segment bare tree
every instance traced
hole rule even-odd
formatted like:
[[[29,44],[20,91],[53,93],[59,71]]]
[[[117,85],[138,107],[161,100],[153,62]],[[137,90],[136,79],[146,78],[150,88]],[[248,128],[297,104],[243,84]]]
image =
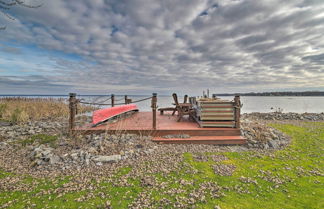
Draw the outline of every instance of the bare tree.
[[[12,8],[18,6],[20,6],[28,8],[37,8],[42,6],[42,4],[34,5],[27,4],[22,0],[0,0],[0,13],[3,15],[7,18],[11,20],[15,20],[15,18],[11,15],[10,15],[8,11]],[[6,26],[0,26],[0,30],[5,30],[6,28]]]

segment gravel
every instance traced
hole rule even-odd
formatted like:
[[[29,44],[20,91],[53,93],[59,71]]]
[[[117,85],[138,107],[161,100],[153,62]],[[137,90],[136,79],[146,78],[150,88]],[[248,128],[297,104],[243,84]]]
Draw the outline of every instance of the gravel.
[[[237,152],[258,149],[280,149],[289,144],[289,138],[285,136],[280,132],[275,129],[268,126],[260,119],[256,119],[256,115],[263,115],[265,114],[245,114],[242,118],[242,125],[241,132],[248,142],[246,146],[228,146],[206,145],[173,145],[160,145],[151,141],[151,137],[147,136],[140,136],[132,134],[109,135],[104,133],[81,136],[71,139],[67,137],[67,124],[65,119],[54,121],[37,121],[16,125],[5,123],[0,127],[0,145],[1,155],[8,155],[5,157],[20,156],[15,158],[20,166],[28,170],[32,168],[43,169],[52,169],[67,170],[71,168],[100,167],[109,164],[115,163],[122,164],[131,161],[140,161],[144,158],[152,158],[156,155],[180,156],[183,152],[198,153],[194,154],[194,160],[199,161],[209,161],[208,157],[199,153],[210,152]],[[16,142],[27,139],[36,134],[42,134],[57,135],[56,147],[52,147],[48,144],[32,143],[34,144],[25,147]],[[166,138],[178,137],[185,138],[191,137],[188,135],[167,135]],[[212,157],[212,160],[219,162],[221,158]],[[82,120],[90,120],[86,116]],[[14,152],[9,151],[13,148]]]
[[[60,176],[73,176],[70,183],[60,191],[53,191],[53,193],[62,194],[74,191],[84,191],[88,189],[85,182],[95,179],[99,182],[103,179],[113,179],[113,177],[120,168],[128,167],[132,168],[127,174],[110,181],[117,186],[125,186],[131,184],[126,180],[131,177],[141,179],[141,186],[148,187],[165,188],[163,184],[157,182],[151,175],[157,173],[164,176],[178,170],[190,174],[200,172],[183,162],[184,153],[192,153],[194,160],[199,162],[214,161],[215,164],[213,168],[216,175],[229,176],[236,170],[235,166],[224,162],[228,159],[221,152],[239,152],[253,150],[262,152],[266,149],[281,149],[289,144],[290,139],[274,128],[267,126],[267,121],[274,115],[278,118],[287,118],[279,114],[268,114],[255,113],[243,115],[241,132],[248,142],[246,146],[225,146],[190,144],[157,144],[151,141],[149,136],[140,136],[129,134],[110,135],[106,134],[79,136],[74,139],[67,138],[66,121],[37,121],[19,125],[7,124],[0,126],[0,168],[8,172],[31,175],[40,178],[56,178]],[[215,199],[222,196],[222,189],[212,182],[205,183],[196,191],[191,196],[180,199],[176,203],[172,203],[167,199],[162,199],[161,203],[175,207],[189,208],[193,204],[202,202],[209,191]],[[24,146],[18,142],[40,133],[58,136],[55,145],[34,143]],[[29,191],[33,187],[25,188],[23,184],[16,184],[24,175],[13,176],[10,184],[0,179],[0,189],[14,191]],[[138,205],[151,207],[154,200],[149,200],[149,194],[143,191],[129,207],[135,209]],[[322,113],[308,120],[321,119]],[[176,183],[182,185],[194,183],[184,181]],[[302,118],[294,114],[289,114],[293,118]],[[186,135],[174,136],[167,137],[191,137]],[[241,177],[241,181],[254,181]],[[201,153],[218,153],[209,156]],[[310,117],[303,115],[305,120]],[[174,193],[182,191],[175,190]],[[107,202],[107,207],[111,204]]]
[[[324,112],[322,113],[293,113],[291,112],[287,113],[277,112],[263,113],[255,112],[253,113],[248,113],[242,114],[242,119],[259,120],[275,120],[277,121],[288,120],[315,121],[324,121]]]

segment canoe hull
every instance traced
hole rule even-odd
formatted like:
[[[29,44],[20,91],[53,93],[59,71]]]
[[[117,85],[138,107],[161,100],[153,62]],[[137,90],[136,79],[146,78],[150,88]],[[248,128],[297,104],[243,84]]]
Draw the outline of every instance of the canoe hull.
[[[108,108],[97,110],[93,112],[92,119],[92,126],[96,126],[107,121],[112,118],[125,113],[133,111],[138,111],[138,108],[136,104],[127,104],[129,105],[124,105]]]

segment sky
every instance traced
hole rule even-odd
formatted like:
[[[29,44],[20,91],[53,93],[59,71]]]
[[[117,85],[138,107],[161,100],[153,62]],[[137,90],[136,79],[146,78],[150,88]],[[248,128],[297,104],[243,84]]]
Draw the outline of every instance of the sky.
[[[6,30],[0,30],[0,94],[66,94],[70,92],[81,94],[150,94],[154,92],[161,94],[170,94],[174,92],[181,94],[200,94],[207,88],[213,93],[261,92],[266,91],[324,91],[324,0],[164,0],[54,0],[24,0],[27,5],[43,5],[34,9],[16,5],[6,12],[15,19],[13,20],[0,13],[0,27],[6,26]]]

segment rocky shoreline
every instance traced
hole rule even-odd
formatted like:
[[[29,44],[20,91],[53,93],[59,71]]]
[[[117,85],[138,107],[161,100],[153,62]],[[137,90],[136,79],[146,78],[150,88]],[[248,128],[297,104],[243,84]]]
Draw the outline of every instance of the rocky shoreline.
[[[277,121],[287,120],[308,121],[324,121],[324,112],[320,113],[295,113],[291,112],[287,113],[277,112],[263,113],[255,112],[253,113],[248,113],[242,114],[242,119],[255,120],[273,120]]]
[[[16,125],[2,123],[0,127],[0,164],[2,168],[27,170],[58,169],[62,171],[66,170],[75,169],[79,170],[84,168],[91,167],[97,168],[112,163],[128,163],[141,160],[150,157],[158,159],[170,152],[177,155],[187,152],[195,153],[208,152],[225,152],[255,150],[262,152],[262,150],[281,149],[289,144],[290,139],[279,131],[266,125],[270,121],[300,120],[303,121],[324,121],[324,114],[315,114],[307,113],[303,114],[291,113],[260,113],[242,114],[241,133],[247,140],[247,145],[241,146],[190,145],[160,145],[151,141],[149,136],[140,136],[129,134],[110,135],[106,134],[79,136],[73,140],[67,137],[66,120],[62,119],[55,121],[39,121]],[[56,140],[52,143],[43,143],[42,134],[54,135]],[[28,141],[30,137],[33,137],[33,141]],[[83,118],[83,120],[88,120],[88,118]]]

